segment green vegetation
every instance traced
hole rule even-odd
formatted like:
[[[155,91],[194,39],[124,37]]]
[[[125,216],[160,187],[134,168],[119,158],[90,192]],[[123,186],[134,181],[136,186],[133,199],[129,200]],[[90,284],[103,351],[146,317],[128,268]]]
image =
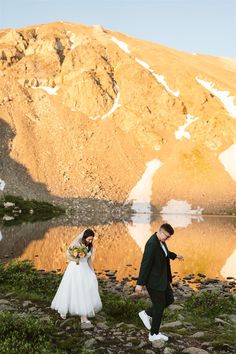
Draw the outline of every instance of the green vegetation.
[[[20,197],[9,195],[5,195],[0,201],[0,222],[2,218],[2,223],[6,225],[12,225],[19,224],[25,221],[28,222],[33,222],[41,220],[47,220],[60,215],[65,212],[63,208],[58,206],[55,206],[49,203],[35,200],[25,200]]]
[[[233,313],[234,310],[236,312],[235,304],[236,306],[235,298],[231,295],[227,295],[227,297],[222,296],[222,294],[218,291],[212,292],[210,293],[205,291],[205,292],[198,293],[192,296],[186,300],[185,305],[185,309],[193,314],[195,318],[198,318],[204,316],[210,320],[218,316],[223,313]]]
[[[210,341],[217,353],[227,349],[227,345],[235,346],[235,327],[230,322],[227,317],[227,314],[236,314],[236,299],[230,294],[226,296],[219,291],[209,292],[203,291],[205,292],[198,293],[192,296],[185,301],[183,313],[187,321],[192,323],[193,326],[198,330],[205,332],[204,340]],[[218,317],[219,321],[214,320]]]
[[[147,307],[147,303],[143,301],[133,301],[120,295],[116,295],[105,291],[101,296],[104,309],[111,322],[121,322],[132,323],[140,327],[140,321],[138,317],[137,318],[137,313]]]
[[[236,214],[236,210],[228,210],[230,211],[226,211],[226,214],[235,216]]]
[[[7,311],[8,312],[0,312],[0,353],[18,354],[20,353],[35,354],[48,353],[48,354],[52,352],[52,346],[49,335],[53,329],[53,323],[50,321],[41,321],[29,315],[21,316],[15,313],[11,313]]]
[[[21,261],[14,260],[5,265],[0,264],[0,292],[6,293],[4,292],[14,291],[14,295],[20,298],[31,300],[47,301],[48,302],[52,299],[59,284],[61,279],[61,275],[57,275],[52,272],[47,272],[47,273],[36,271],[30,261]]]

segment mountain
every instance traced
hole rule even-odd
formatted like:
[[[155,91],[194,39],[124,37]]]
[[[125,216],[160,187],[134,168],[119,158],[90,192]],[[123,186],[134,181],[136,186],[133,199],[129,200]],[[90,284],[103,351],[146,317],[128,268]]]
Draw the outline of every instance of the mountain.
[[[0,187],[1,192],[43,199],[58,197],[64,200],[72,198],[86,198],[124,203],[130,201],[137,212],[155,210],[164,213],[219,213],[236,208],[236,62],[230,59],[197,54],[190,54],[107,30],[99,26],[86,26],[62,22],[16,29],[0,30],[0,138],[1,142]]]

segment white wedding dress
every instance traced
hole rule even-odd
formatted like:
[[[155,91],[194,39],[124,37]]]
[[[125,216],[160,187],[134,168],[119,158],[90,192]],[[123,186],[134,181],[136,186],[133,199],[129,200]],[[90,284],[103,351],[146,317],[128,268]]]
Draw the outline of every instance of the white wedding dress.
[[[64,318],[67,314],[92,317],[102,308],[102,305],[99,293],[98,286],[98,282],[95,273],[91,269],[88,263],[88,260],[91,255],[91,250],[84,258],[80,259],[79,264],[71,260],[68,265],[55,296],[51,304],[51,308],[59,312],[59,314]],[[78,242],[82,240],[79,238],[72,243],[72,245],[78,245]],[[68,257],[68,250],[67,255]]]

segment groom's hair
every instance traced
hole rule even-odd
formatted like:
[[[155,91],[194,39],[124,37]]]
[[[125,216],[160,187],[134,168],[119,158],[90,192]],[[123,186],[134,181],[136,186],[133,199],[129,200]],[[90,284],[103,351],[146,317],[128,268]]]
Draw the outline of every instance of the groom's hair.
[[[83,234],[83,238],[85,239],[90,236],[94,237],[94,235],[95,235],[93,230],[89,229],[86,229]]]
[[[167,233],[168,232],[169,235],[173,235],[174,234],[174,230],[172,226],[170,224],[166,223],[164,225],[163,223],[160,227],[160,229],[164,229]]]

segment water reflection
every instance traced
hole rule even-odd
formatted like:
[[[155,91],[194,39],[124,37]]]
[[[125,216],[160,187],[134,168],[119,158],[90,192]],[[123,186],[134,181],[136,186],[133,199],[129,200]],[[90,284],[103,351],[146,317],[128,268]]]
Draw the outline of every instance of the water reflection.
[[[236,217],[205,217],[201,223],[198,219],[192,219],[190,224],[186,227],[176,227],[174,236],[168,242],[169,248],[174,251],[185,256],[185,262],[172,261],[172,269],[182,276],[191,273],[203,273],[210,277],[221,277],[235,276],[236,262]],[[145,243],[152,233],[164,222],[160,216],[152,222],[149,214],[134,215],[132,223],[115,223],[103,225],[97,225],[92,227],[96,232],[94,261],[95,269],[100,272],[107,270],[117,271],[117,279],[137,275]],[[54,270],[64,271],[66,266],[65,250],[76,235],[80,233],[86,226],[79,227],[67,225],[56,225],[49,222],[39,222],[39,223],[3,228],[1,229],[0,250],[0,259],[7,255],[11,258],[32,259],[37,269]]]

